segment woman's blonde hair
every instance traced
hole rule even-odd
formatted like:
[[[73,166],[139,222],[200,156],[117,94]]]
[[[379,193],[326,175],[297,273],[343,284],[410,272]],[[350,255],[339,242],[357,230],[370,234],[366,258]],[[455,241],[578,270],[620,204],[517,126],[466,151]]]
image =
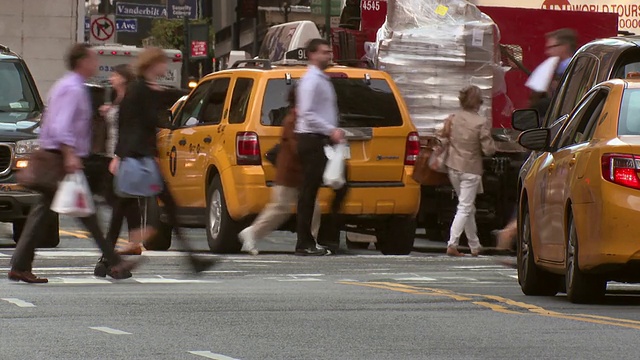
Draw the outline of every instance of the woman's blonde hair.
[[[471,85],[466,87],[460,91],[459,95],[459,99],[461,107],[465,110],[469,110],[474,111],[478,109],[483,103],[481,89],[475,85]]]
[[[149,47],[144,50],[138,55],[137,60],[134,67],[136,75],[141,76],[150,68],[158,63],[167,62],[169,59],[162,49],[155,47]]]

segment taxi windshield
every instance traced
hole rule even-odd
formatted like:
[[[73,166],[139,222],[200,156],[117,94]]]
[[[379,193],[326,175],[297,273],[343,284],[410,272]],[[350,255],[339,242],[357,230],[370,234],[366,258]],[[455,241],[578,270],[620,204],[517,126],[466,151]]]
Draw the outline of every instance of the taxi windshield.
[[[29,82],[25,69],[19,61],[0,61],[0,112],[30,112],[39,110],[35,95],[32,87]]]

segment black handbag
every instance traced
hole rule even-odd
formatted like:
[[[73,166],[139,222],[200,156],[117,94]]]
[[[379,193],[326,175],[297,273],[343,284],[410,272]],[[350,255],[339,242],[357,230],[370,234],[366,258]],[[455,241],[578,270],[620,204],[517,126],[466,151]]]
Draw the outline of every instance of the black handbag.
[[[271,163],[275,166],[276,166],[276,160],[281,147],[279,143],[265,153],[265,158]]]

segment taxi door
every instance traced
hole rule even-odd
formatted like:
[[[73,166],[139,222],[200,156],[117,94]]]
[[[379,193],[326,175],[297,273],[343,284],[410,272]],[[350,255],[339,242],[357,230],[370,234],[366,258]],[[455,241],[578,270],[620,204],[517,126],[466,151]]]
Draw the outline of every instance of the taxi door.
[[[188,150],[184,172],[189,184],[189,189],[184,195],[190,207],[201,208],[206,208],[206,174],[210,163],[215,155],[216,146],[220,143],[220,139],[224,134],[224,126],[223,122],[228,116],[229,98],[228,94],[230,86],[231,78],[227,77],[218,77],[211,80],[211,84],[204,99],[200,112],[197,116],[198,123],[186,137]]]
[[[212,83],[212,80],[204,80],[198,86],[191,94],[175,117],[172,131],[158,141],[164,142],[164,147],[166,154],[162,154],[166,157],[164,173],[169,186],[173,192],[176,201],[179,207],[193,207],[193,202],[189,195],[193,192],[196,185],[191,177],[189,176],[190,168],[194,166],[193,157],[191,151],[194,147],[189,145],[194,143],[194,134],[199,123],[198,118],[205,102],[205,98]]]
[[[566,224],[567,204],[568,200],[576,201],[572,197],[572,189],[582,175],[575,170],[585,167],[585,162],[589,160],[588,146],[595,129],[595,125],[602,111],[607,94],[605,89],[595,89],[588,94],[577,107],[564,128],[559,135],[556,146],[557,150],[552,154],[553,158],[549,171],[549,179],[546,184],[546,212],[547,216],[543,224],[548,231],[549,252],[545,258],[550,261],[557,262],[564,261],[566,250]]]

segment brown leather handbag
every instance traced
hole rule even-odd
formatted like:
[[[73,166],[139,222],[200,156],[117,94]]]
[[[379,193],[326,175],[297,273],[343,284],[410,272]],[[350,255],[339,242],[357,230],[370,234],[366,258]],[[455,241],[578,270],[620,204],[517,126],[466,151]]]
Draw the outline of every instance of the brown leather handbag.
[[[28,165],[25,169],[19,170],[16,174],[18,184],[28,189],[40,192],[51,193],[55,193],[58,187],[58,183],[63,180],[65,175],[63,157],[62,153],[39,149],[30,156]]]
[[[448,184],[449,182],[448,174],[443,173],[433,170],[429,165],[429,157],[434,156],[434,149],[431,147],[423,147],[415,164],[412,177],[418,184],[429,186],[436,186]]]

